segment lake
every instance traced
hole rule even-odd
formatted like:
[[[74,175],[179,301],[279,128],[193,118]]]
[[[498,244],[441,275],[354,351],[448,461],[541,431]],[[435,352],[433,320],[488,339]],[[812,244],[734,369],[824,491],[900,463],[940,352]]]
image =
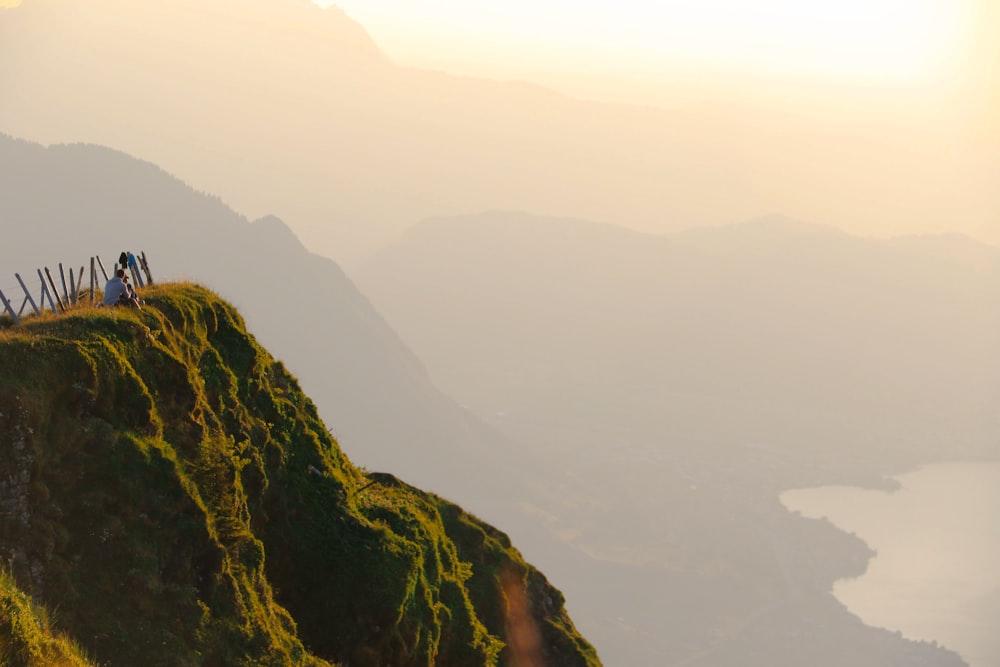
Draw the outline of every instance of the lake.
[[[905,637],[937,642],[959,653],[972,667],[995,667],[1000,664],[1000,473],[1000,463],[955,463],[930,465],[897,478],[903,488],[893,493],[838,486],[791,490],[780,496],[785,507],[813,518],[826,517],[839,528],[856,534],[878,553],[862,577],[837,581],[834,595],[867,624],[901,632]]]

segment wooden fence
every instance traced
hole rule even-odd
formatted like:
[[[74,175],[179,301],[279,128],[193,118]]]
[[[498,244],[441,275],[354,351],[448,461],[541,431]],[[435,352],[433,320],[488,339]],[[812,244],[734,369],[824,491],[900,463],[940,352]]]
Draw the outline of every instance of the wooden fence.
[[[37,302],[28,285],[19,273],[14,273],[18,286],[25,296],[16,311],[14,305],[0,288],[0,299],[3,309],[15,325],[19,325],[24,314],[25,309],[29,304],[34,315],[40,315],[48,308],[54,313],[64,312],[84,300],[92,305],[96,302],[99,283],[98,269],[106,284],[109,276],[100,257],[96,255],[90,258],[88,275],[89,281],[85,277],[85,265],[79,267],[79,272],[75,273],[72,266],[66,271],[62,263],[58,264],[58,284],[48,266],[36,270],[39,287]],[[154,283],[144,251],[137,255],[122,252],[125,261],[116,263],[112,272],[121,267],[129,272],[138,289]],[[17,288],[9,289],[12,294],[17,294]],[[61,295],[58,286],[62,288]]]

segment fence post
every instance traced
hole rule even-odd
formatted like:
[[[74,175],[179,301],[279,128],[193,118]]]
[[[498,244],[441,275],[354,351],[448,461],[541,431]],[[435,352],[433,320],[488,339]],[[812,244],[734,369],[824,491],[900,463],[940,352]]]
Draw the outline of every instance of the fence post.
[[[69,277],[70,293],[66,303],[70,304],[76,304],[76,286],[73,268],[71,266],[69,269]],[[81,276],[82,279],[82,273]]]
[[[31,296],[29,291],[21,277],[18,273],[15,273],[15,276],[25,294],[28,301],[31,305],[36,315],[41,315],[41,311],[35,303]],[[44,301],[41,306],[44,308]]]
[[[151,286],[155,283],[154,282],[149,269],[147,260],[144,251],[141,251],[139,258],[140,260],[140,264],[146,276],[148,284]]]
[[[99,256],[95,256],[98,264],[103,275],[105,282],[109,281],[109,277],[101,260]]]
[[[58,303],[60,310],[65,312],[66,308],[60,298],[50,271],[48,267],[44,267],[45,273],[52,290],[50,297],[50,301],[54,298],[55,302]],[[53,304],[53,311],[56,312],[55,307]]]
[[[20,325],[20,320],[10,303],[6,297],[0,289],[0,300],[3,304],[5,308],[10,315],[15,325]]]
[[[45,298],[48,297],[49,302],[52,312],[57,313],[55,302],[53,299],[41,270],[39,268],[37,271],[41,286],[41,292],[40,299],[41,307],[44,311],[45,302]]]
[[[141,266],[138,259],[134,253],[128,252],[128,265],[134,281],[138,288],[144,288],[145,286],[141,270]]]
[[[66,305],[62,306],[64,310],[69,307],[69,295],[67,289],[67,285],[62,263],[58,263],[61,279],[62,286],[63,290],[63,300]]]
[[[90,305],[94,305],[95,295],[95,290],[96,274],[95,261],[94,257],[90,257],[90,284],[89,295]]]

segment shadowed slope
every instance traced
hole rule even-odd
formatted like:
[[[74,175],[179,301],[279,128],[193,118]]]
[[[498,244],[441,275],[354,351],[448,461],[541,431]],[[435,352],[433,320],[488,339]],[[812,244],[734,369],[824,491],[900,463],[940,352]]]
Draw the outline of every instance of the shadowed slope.
[[[31,667],[89,667],[94,664],[88,660],[77,647],[64,637],[56,634],[49,621],[49,613],[32,602],[9,574],[3,573],[0,577],[0,665],[23,665]]]

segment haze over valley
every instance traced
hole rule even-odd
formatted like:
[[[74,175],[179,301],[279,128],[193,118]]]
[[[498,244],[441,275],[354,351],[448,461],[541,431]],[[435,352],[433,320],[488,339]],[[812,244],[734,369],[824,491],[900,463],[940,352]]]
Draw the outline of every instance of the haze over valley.
[[[498,212],[474,216],[424,221],[375,257],[358,274],[361,287],[426,364],[434,381],[467,407],[564,469],[547,507],[537,508],[563,540],[598,560],[636,571],[627,588],[646,591],[648,605],[670,597],[669,575],[648,573],[656,564],[689,578],[700,573],[708,590],[720,587],[738,619],[775,597],[794,608],[778,591],[799,591],[799,576],[815,586],[818,572],[796,568],[825,561],[789,536],[798,534],[774,500],[783,489],[831,483],[884,486],[883,474],[934,460],[994,458],[997,453],[1000,312],[990,306],[1000,297],[1000,251],[961,237],[911,237],[880,241],[855,237],[835,229],[772,216],[732,226],[654,237],[607,225]],[[702,568],[740,569],[733,554],[769,562],[774,589],[761,598]],[[730,646],[712,657],[725,665],[742,651]],[[752,645],[768,616],[744,628]],[[799,616],[819,618],[809,605]],[[665,585],[657,597],[650,580]],[[628,619],[659,617],[635,612]],[[656,623],[642,628],[654,636]]]

